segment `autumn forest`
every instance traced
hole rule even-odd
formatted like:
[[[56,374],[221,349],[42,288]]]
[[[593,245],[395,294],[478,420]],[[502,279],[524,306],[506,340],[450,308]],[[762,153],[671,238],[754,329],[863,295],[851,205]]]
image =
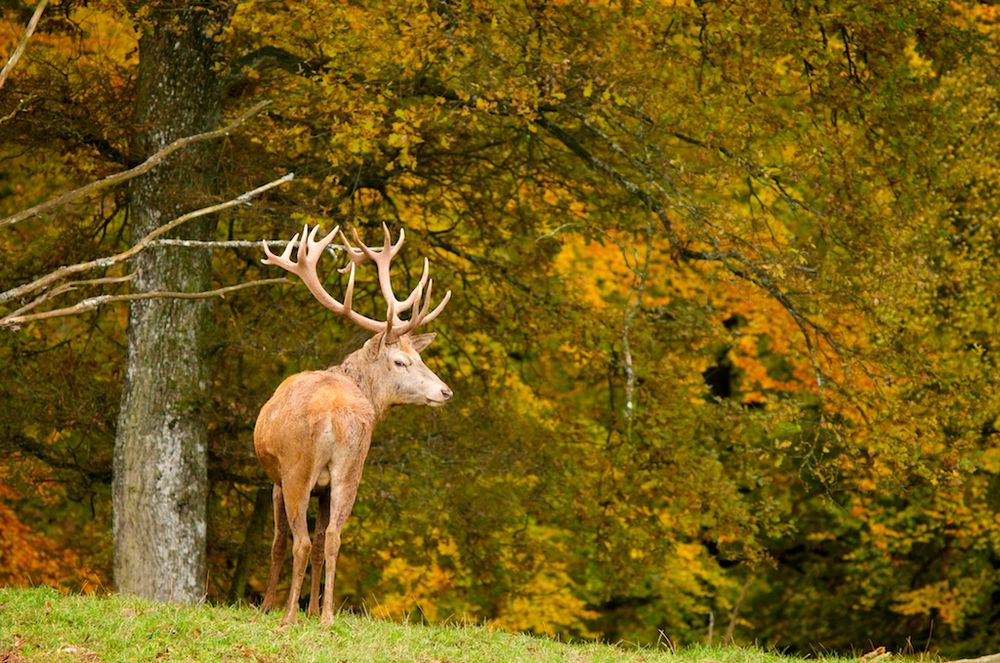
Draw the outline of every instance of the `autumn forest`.
[[[464,620],[557,637],[641,643],[754,643],[802,653],[867,649],[975,656],[1000,650],[1000,360],[993,350],[1000,331],[1000,5],[970,0],[619,0],[360,0],[353,2],[230,0],[11,0],[0,7],[0,249],[0,585],[50,585],[71,592],[121,591],[164,600],[259,604],[267,584],[272,533],[271,486],[253,452],[256,414],[285,376],[337,364],[369,336],[319,306],[300,281],[262,262],[261,239],[280,247],[306,224],[355,230],[370,244],[381,244],[382,223],[407,239],[392,271],[400,293],[415,287],[428,256],[437,295],[453,292],[423,359],[455,392],[445,407],[394,407],[375,431],[353,514],[344,527],[335,598],[340,610],[435,623]],[[358,266],[353,307],[366,316],[384,316],[374,267]],[[325,289],[338,297],[347,287],[344,254],[334,249],[318,267]]]

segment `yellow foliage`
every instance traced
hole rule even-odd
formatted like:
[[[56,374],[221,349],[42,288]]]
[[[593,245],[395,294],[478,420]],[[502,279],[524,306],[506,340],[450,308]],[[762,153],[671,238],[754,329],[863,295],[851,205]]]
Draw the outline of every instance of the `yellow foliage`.
[[[1000,447],[994,447],[984,451],[979,461],[979,466],[984,470],[995,474],[1000,472]]]
[[[379,617],[401,619],[416,611],[424,618],[432,622],[457,617],[452,614],[440,614],[441,597],[455,586],[456,580],[456,569],[461,570],[458,548],[453,539],[445,537],[440,539],[427,564],[413,564],[402,556],[395,556],[385,551],[379,553],[380,557],[389,561],[382,569],[382,581],[398,589],[379,596],[372,612]]]
[[[924,586],[914,590],[900,593],[894,605],[894,609],[898,612],[905,615],[931,615],[934,611],[943,624],[951,626],[958,625],[962,620],[965,603],[962,599],[962,591],[958,586],[954,586],[947,580]]]
[[[572,580],[562,564],[553,564],[533,574],[507,600],[491,624],[503,629],[517,631],[531,631],[552,636],[568,632],[575,633],[582,637],[594,637],[585,624],[586,620],[595,619],[599,614],[588,609],[585,602],[574,595]]]

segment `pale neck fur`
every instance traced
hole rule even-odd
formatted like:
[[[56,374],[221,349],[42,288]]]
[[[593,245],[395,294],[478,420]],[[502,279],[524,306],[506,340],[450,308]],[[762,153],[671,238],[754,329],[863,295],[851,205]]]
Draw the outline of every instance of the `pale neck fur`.
[[[391,404],[391,395],[384,387],[384,381],[373,378],[373,364],[364,356],[367,352],[366,348],[362,348],[350,354],[339,366],[332,367],[328,370],[338,371],[350,378],[359,388],[372,404],[375,414],[377,423]]]

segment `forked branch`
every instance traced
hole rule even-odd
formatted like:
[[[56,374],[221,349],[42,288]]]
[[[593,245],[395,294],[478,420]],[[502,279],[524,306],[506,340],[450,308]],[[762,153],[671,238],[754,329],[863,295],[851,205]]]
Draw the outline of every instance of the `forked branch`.
[[[16,330],[20,325],[30,322],[79,314],[111,303],[128,302],[149,299],[205,299],[224,296],[229,293],[256,286],[286,283],[286,278],[256,280],[206,291],[191,292],[175,291],[152,291],[129,293],[114,295],[101,295],[88,298],[70,306],[32,314],[18,315],[13,314],[0,319],[0,327],[10,327]]]
[[[193,219],[247,203],[250,199],[272,188],[292,180],[294,176],[291,172],[284,176],[225,202],[189,212],[152,231],[139,240],[134,246],[120,253],[60,268],[31,282],[0,293],[0,304],[28,295],[51,286],[60,279],[96,268],[105,268],[126,261],[148,247],[153,241],[177,227]]]
[[[153,154],[142,163],[132,168],[118,172],[88,184],[0,220],[0,228],[17,223],[61,206],[92,193],[131,179],[150,171],[170,155],[178,150],[195,143],[222,137],[229,135],[241,124],[267,106],[270,102],[264,101],[257,104],[223,128],[178,139]]]

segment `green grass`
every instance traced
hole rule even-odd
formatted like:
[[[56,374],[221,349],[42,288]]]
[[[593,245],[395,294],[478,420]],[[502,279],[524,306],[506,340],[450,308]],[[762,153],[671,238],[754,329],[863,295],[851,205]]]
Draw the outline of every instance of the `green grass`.
[[[505,633],[477,626],[459,625],[434,626],[396,623],[345,613],[338,614],[333,627],[325,627],[302,614],[298,625],[279,630],[280,612],[264,614],[252,608],[163,604],[113,595],[100,597],[67,595],[45,588],[24,589],[0,588],[0,663],[31,661],[414,661],[426,662],[493,661],[661,662],[682,663],[693,661],[772,663],[798,660],[749,648],[692,648],[674,652],[599,644],[569,644],[545,638]]]

